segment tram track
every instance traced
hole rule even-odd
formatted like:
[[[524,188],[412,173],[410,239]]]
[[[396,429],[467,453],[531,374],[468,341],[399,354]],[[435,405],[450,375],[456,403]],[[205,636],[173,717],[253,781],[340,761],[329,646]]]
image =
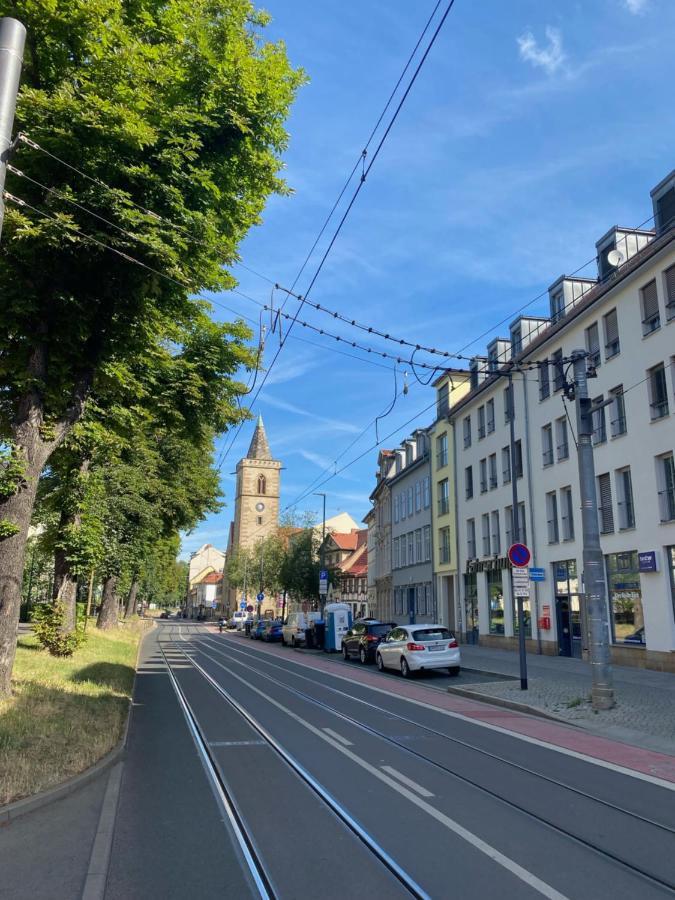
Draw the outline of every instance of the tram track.
[[[214,679],[190,658],[177,641],[169,637],[168,643],[180,650],[183,658],[196,670],[283,761],[290,772],[304,783],[312,792],[367,849],[377,861],[389,871],[409,895],[417,900],[432,900],[417,883],[348,812],[263,726]],[[272,883],[268,875],[263,853],[257,848],[255,839],[235,796],[222,777],[197,719],[172,669],[164,647],[161,641],[159,646],[172,684],[211,782],[227,816],[247,867],[261,900],[278,900],[282,895]]]
[[[218,647],[216,639],[197,633],[197,646],[204,645],[233,664],[242,666],[296,696],[403,751],[413,757],[463,782],[606,859],[671,895],[675,895],[675,867],[672,877],[662,877],[640,865],[625,860],[609,848],[578,834],[485,786],[466,775],[458,772],[419,751],[325,702],[285,683],[230,655],[232,653],[272,666],[294,677],[312,681],[306,676],[290,672],[284,667],[263,659],[261,655],[230,646],[227,653]],[[328,685],[320,684],[320,688],[361,704],[437,737],[483,755],[557,787],[590,802],[595,803],[616,814],[626,816],[648,829],[652,828],[669,835],[675,834],[675,829],[667,825],[573,787],[541,773],[462,740],[451,736]],[[225,667],[202,649],[205,656],[227,671]]]

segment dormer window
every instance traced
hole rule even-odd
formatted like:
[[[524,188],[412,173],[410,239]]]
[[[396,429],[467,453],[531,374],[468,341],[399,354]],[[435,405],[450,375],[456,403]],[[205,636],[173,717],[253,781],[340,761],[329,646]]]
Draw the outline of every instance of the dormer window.
[[[266,492],[266,479],[264,475],[259,475],[257,481],[257,493],[260,495],[264,495]]]
[[[656,202],[656,210],[657,226],[659,235],[675,225],[675,186],[666,191]]]
[[[564,294],[562,290],[551,296],[550,301],[551,318],[553,323],[557,322],[564,316],[565,312]]]

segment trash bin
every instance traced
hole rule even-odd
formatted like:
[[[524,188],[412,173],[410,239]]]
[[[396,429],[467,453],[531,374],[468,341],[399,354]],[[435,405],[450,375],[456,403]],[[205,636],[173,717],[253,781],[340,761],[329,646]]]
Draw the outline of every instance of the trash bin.
[[[305,631],[305,647],[309,649],[314,649],[314,634],[312,628],[306,628]]]
[[[314,639],[315,645],[317,649],[321,649],[324,647],[325,631],[325,623],[322,621],[316,621],[314,624]]]
[[[252,625],[252,620],[247,620],[245,623],[245,634],[246,636],[250,636]]]

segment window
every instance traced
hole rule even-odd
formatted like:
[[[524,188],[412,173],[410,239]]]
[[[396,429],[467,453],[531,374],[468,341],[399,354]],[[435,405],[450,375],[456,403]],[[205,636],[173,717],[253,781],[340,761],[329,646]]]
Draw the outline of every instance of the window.
[[[405,520],[407,516],[407,511],[406,492],[402,491],[399,496],[400,496],[401,520]]]
[[[603,316],[603,323],[605,343],[605,356],[607,361],[620,353],[620,345],[617,313],[616,308]]]
[[[412,517],[413,513],[413,488],[411,485],[407,490],[407,509],[408,517]]]
[[[553,371],[553,377],[554,391],[556,392],[562,390],[565,384],[565,378],[562,359],[563,359],[563,352],[561,348],[552,355],[551,364]]]
[[[675,520],[675,465],[673,453],[669,453],[657,459],[658,471],[659,500],[660,514],[660,518],[661,522],[667,522]]]
[[[505,484],[510,483],[511,478],[510,450],[509,446],[502,448],[502,460],[503,482]]]
[[[395,537],[393,540],[393,554],[392,568],[396,569],[399,568],[400,564],[399,541],[399,537]]]
[[[499,511],[496,510],[491,513],[491,539],[492,553],[495,555],[499,555],[501,551],[500,530],[499,515]]]
[[[504,421],[507,425],[511,420],[511,415],[513,411],[512,395],[512,391],[510,387],[506,387],[503,392],[504,406]]]
[[[471,425],[471,419],[469,415],[463,419],[463,428],[464,448],[470,447],[472,442]]]
[[[465,470],[465,495],[467,500],[473,498],[473,479],[472,466],[468,466]]]
[[[675,188],[670,188],[663,193],[658,199],[656,204],[657,208],[657,213],[656,217],[658,233],[661,234],[675,225]]]
[[[548,540],[548,544],[559,543],[559,538],[558,511],[557,506],[557,493],[554,491],[546,494],[546,506],[547,518]]]
[[[407,553],[408,565],[415,565],[414,546],[414,532],[410,531],[407,535]]]
[[[476,558],[475,526],[475,520],[470,518],[467,522],[467,528],[466,532],[467,540],[467,554],[469,559]]]
[[[487,462],[486,458],[480,460],[480,487],[481,493],[485,493],[488,489],[487,482]]]
[[[598,476],[597,480],[598,508],[600,531],[603,534],[614,533],[614,524],[611,485],[609,473],[605,473]]]
[[[550,392],[549,364],[548,359],[545,359],[539,363],[539,395],[541,401],[549,397]]]
[[[487,401],[486,407],[487,427],[487,433],[489,434],[495,431],[495,411],[494,398]]]
[[[666,319],[671,321],[675,316],[675,264],[664,272],[664,278]]]
[[[618,500],[619,526],[620,530],[630,529],[635,527],[635,518],[630,467],[615,471],[615,480]]]
[[[266,491],[266,480],[264,475],[259,475],[257,481],[257,493],[265,495]]]
[[[625,402],[623,394],[623,386],[620,385],[610,390],[610,396],[612,396],[614,401],[610,407],[610,426],[612,438],[625,434],[627,430],[625,408]]]
[[[393,511],[394,515],[394,522],[398,523],[400,515],[400,496],[398,493],[394,495]]]
[[[482,521],[482,548],[483,556],[490,556],[490,517],[487,513],[482,515],[481,519]]]
[[[486,434],[485,413],[485,407],[481,405],[478,409],[478,436],[479,440],[484,438]]]
[[[640,290],[642,314],[643,335],[647,336],[660,328],[660,317],[656,282],[655,278]]]
[[[594,323],[585,330],[585,338],[586,348],[589,354],[588,361],[590,365],[596,368],[601,365],[600,342],[598,324]]]
[[[437,468],[441,468],[447,465],[448,461],[448,450],[447,433],[443,433],[436,438],[436,462]]]
[[[526,521],[525,502],[518,503],[518,516],[519,532],[517,538],[518,541],[527,544],[527,532]]]
[[[506,547],[509,548],[514,543],[513,534],[513,515],[512,506],[506,507],[504,512],[505,524]]]
[[[543,466],[546,467],[552,465],[554,461],[552,424],[547,424],[541,429],[542,437],[542,458]]]
[[[488,598],[489,606],[489,630],[490,634],[504,635],[504,602],[502,578],[502,571],[489,571],[487,577]]]
[[[515,356],[522,352],[523,347],[522,344],[522,328],[519,324],[512,327],[510,332],[512,356]]]
[[[437,391],[437,418],[441,418],[447,415],[449,408],[449,385],[447,382],[440,386]]]
[[[558,321],[564,316],[565,312],[564,296],[563,291],[560,291],[550,297],[550,306],[552,323],[556,323]]]
[[[489,486],[490,490],[496,489],[498,485],[497,466],[497,458],[496,454],[491,454],[488,460],[489,472]]]
[[[257,525],[261,525],[263,524],[263,520],[262,516],[257,516],[256,519],[256,523]]]
[[[430,482],[431,476],[427,475],[423,480],[423,499],[424,509],[429,508],[431,504],[430,487]]]
[[[568,430],[566,416],[556,420],[556,428],[557,460],[561,461],[569,458]]]
[[[571,487],[565,487],[560,490],[561,510],[562,540],[567,541],[574,540],[574,514],[572,496],[572,491]]]
[[[610,608],[610,616],[613,640],[617,643],[627,642],[634,647],[645,643],[644,634],[644,620],[637,550],[606,555],[607,580]]]
[[[600,408],[594,410],[592,414],[593,429],[592,440],[594,446],[606,442],[607,438],[606,425],[605,406],[600,406]],[[605,397],[601,395],[593,399],[592,404],[593,407],[603,403]]]
[[[515,442],[515,462],[513,468],[515,472],[515,477],[520,479],[523,475],[522,443],[520,439]]]
[[[448,478],[438,482],[438,515],[446,515],[449,511],[449,485]]]
[[[675,615],[675,546],[671,546],[666,548],[667,565],[669,570],[670,578],[671,597],[674,617]]]
[[[431,561],[431,525],[424,526],[424,561]]]
[[[662,362],[648,371],[648,386],[650,403],[651,419],[656,420],[664,417],[669,414],[669,410],[666,379],[664,366]]]
[[[450,563],[450,531],[449,527],[441,528],[439,534],[440,538],[439,551],[439,558],[441,563]]]
[[[415,551],[416,555],[415,559],[417,563],[423,562],[423,534],[422,529],[417,529],[415,532]]]
[[[407,564],[407,542],[406,535],[400,535],[400,566],[404,568]]]
[[[422,480],[415,482],[415,511],[420,513],[422,506]]]

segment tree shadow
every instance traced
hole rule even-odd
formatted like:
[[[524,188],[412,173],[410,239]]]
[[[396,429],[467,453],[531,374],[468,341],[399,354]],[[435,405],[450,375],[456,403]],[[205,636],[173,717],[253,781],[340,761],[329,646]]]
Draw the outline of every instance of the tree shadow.
[[[125,664],[110,662],[97,662],[89,665],[79,670],[72,675],[70,680],[77,683],[88,682],[109,688],[114,692],[126,692],[129,687],[129,678],[133,679],[134,667]]]
[[[41,652],[44,648],[38,643],[26,640],[26,639],[19,636],[17,640],[17,646],[24,650],[35,651]]]

